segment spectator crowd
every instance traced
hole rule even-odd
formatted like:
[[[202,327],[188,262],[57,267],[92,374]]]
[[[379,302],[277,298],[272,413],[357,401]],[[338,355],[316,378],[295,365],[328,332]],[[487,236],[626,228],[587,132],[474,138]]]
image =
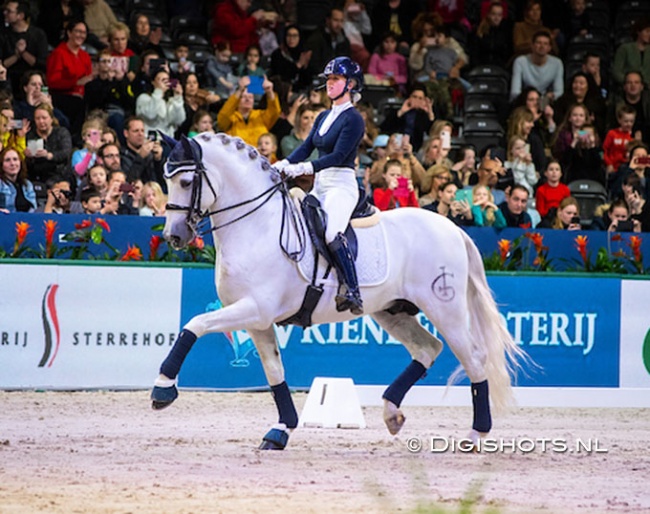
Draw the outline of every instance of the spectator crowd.
[[[498,0],[326,0],[303,2],[299,0],[5,0],[3,7],[4,25],[0,32],[0,212],[73,213],[160,216],[165,214],[166,192],[163,169],[172,139],[207,132],[226,132],[254,146],[272,163],[289,155],[309,134],[316,116],[331,105],[319,76],[327,62],[337,56],[350,56],[362,66],[367,87],[357,106],[367,125],[357,154],[357,181],[380,210],[417,206],[440,214],[463,226],[650,231],[650,71],[650,6],[644,1],[532,0],[521,2]],[[296,185],[308,191],[314,180],[309,176],[296,178]],[[584,189],[594,193],[586,201]]]

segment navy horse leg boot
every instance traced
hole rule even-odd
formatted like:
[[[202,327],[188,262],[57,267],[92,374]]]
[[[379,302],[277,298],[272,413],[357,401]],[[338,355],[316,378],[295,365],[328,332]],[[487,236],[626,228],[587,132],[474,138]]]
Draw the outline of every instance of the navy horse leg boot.
[[[353,314],[358,315],[363,314],[363,306],[359,290],[358,282],[354,260],[346,238],[342,233],[339,233],[333,241],[328,245],[337,273],[340,284],[339,291],[336,297],[337,311],[342,312],[349,309]]]

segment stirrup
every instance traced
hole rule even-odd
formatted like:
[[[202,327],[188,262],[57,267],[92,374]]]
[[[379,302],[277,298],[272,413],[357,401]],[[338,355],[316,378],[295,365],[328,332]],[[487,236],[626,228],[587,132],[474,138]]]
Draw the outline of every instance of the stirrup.
[[[351,292],[345,285],[341,285],[335,299],[337,312],[343,312],[349,310],[356,315],[361,315],[364,313],[363,308],[363,303],[359,293],[355,294]]]

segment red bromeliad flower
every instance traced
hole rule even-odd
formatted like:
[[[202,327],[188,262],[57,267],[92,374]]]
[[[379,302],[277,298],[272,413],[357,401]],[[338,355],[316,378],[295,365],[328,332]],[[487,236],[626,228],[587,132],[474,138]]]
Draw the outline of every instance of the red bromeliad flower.
[[[45,236],[46,246],[46,257],[51,259],[53,252],[54,248],[53,243],[54,237],[57,227],[57,222],[51,219],[44,221]]]
[[[93,225],[92,224],[91,220],[87,219],[85,220],[84,220],[80,223],[75,224],[75,228],[78,230],[81,230],[89,228]]]
[[[576,247],[582,258],[586,266],[588,263],[587,247],[588,237],[584,235],[579,235],[575,237]]]
[[[532,233],[526,233],[525,236],[527,238],[532,242],[538,254],[544,250],[543,241],[543,237],[544,236],[539,233],[534,232]]]
[[[109,225],[105,220],[101,218],[97,218],[95,221],[96,224],[100,226],[108,232],[111,230]]]
[[[152,235],[149,243],[150,251],[150,260],[154,260],[157,256],[157,253],[161,244],[163,240],[161,236],[156,235]]]
[[[641,248],[642,238],[638,236],[630,236],[629,245],[632,251],[635,262],[640,263],[642,262],[642,257]]]
[[[23,244],[31,226],[26,222],[16,222],[16,235],[15,250]]]
[[[141,260],[142,258],[142,254],[139,248],[135,246],[128,245],[127,250],[120,260],[122,261]]]
[[[620,233],[614,233],[611,237],[611,241],[621,241],[622,239],[622,237]]]
[[[190,246],[192,246],[198,249],[199,250],[203,250],[205,245],[203,238],[201,236],[197,236],[190,242]]]
[[[511,248],[511,241],[506,239],[502,239],[497,242],[499,248],[501,264],[503,264],[507,258],[510,252]]]

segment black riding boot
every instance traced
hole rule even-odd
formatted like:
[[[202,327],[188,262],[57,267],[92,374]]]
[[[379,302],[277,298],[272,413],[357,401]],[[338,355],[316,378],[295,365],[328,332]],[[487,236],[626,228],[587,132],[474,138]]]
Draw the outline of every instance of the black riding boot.
[[[336,269],[340,284],[338,293],[336,297],[337,311],[341,312],[349,309],[354,314],[359,315],[363,314],[363,305],[360,295],[355,265],[353,257],[346,238],[342,233],[339,233],[334,240],[328,246]]]

